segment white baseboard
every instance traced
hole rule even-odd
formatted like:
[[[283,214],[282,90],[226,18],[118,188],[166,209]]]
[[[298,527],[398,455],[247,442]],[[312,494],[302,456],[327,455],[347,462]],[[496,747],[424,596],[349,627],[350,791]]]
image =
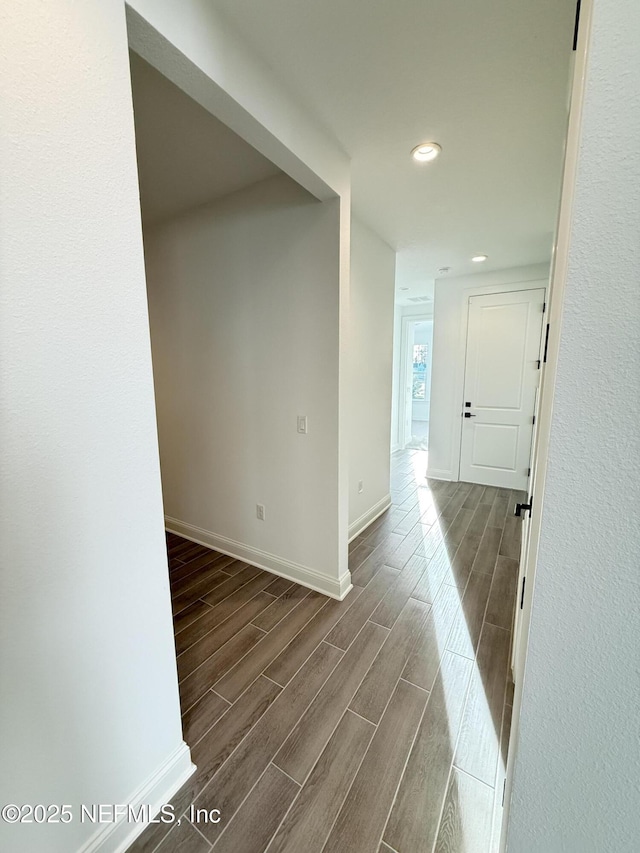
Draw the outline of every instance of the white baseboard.
[[[403,449],[399,443],[395,443],[391,448],[391,454],[398,452]]]
[[[350,542],[354,539],[366,528],[381,515],[391,506],[391,495],[387,495],[378,502],[349,526],[348,536]]]
[[[343,600],[352,588],[350,572],[346,571],[340,578],[334,578],[302,565],[227,538],[179,520],[165,516],[165,527],[171,532],[267,571],[339,600]]]
[[[427,478],[449,481],[456,481],[457,479],[452,471],[448,470],[427,468]]]
[[[189,747],[183,742],[163,763],[131,796],[125,804],[130,806],[136,811],[143,805],[148,807],[150,817],[156,817],[162,806],[170,801],[185,783],[197,768],[192,764]],[[103,823],[87,842],[79,849],[78,853],[124,853],[138,836],[147,828],[148,824],[120,820],[113,823]]]

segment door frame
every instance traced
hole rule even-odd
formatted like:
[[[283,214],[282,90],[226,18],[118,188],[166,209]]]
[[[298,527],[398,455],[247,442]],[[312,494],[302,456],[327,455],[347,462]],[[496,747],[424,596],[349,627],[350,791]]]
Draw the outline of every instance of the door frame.
[[[519,671],[525,671],[542,516],[554,398],[560,341],[564,296],[566,286],[578,157],[580,148],[582,116],[594,0],[582,0],[576,46],[564,164],[547,302],[547,321],[549,325],[546,362],[541,365],[542,372],[540,382],[537,445],[532,462],[535,491],[529,522],[528,546],[524,555],[527,581],[525,587],[521,611],[520,648],[516,650]],[[504,805],[499,852],[506,853],[514,768],[517,758],[520,717],[526,673],[515,686],[504,792]]]
[[[462,415],[464,404],[466,364],[467,358],[467,340],[469,320],[470,298],[481,295],[489,295],[530,290],[544,289],[547,296],[549,284],[548,279],[539,279],[520,281],[496,285],[472,286],[465,288],[463,292],[463,310],[461,311],[460,346],[458,361],[459,366],[458,370],[457,385],[459,392],[454,422],[458,425],[458,433],[455,445],[457,449],[454,473],[456,480],[460,482],[460,477],[462,450]]]
[[[399,449],[405,449],[410,438],[407,434],[406,423],[407,411],[411,403],[407,386],[409,376],[412,372],[412,363],[410,347],[411,342],[410,331],[412,324],[420,322],[429,321],[433,323],[434,319],[434,313],[419,314],[403,316],[401,320],[400,352],[399,388],[398,415],[398,427]]]

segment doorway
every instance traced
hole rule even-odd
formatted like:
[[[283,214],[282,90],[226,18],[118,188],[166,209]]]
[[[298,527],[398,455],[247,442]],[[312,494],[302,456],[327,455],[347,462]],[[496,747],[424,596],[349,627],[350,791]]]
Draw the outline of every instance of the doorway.
[[[526,490],[530,471],[535,405],[540,373],[540,352],[543,313],[545,308],[545,290],[541,289],[469,296],[460,459],[460,480],[496,487]]]
[[[404,339],[404,366],[405,380],[403,384],[404,391],[403,412],[404,410],[402,447],[426,451],[428,447],[431,388],[431,375],[433,332],[433,318],[426,316],[405,319]]]

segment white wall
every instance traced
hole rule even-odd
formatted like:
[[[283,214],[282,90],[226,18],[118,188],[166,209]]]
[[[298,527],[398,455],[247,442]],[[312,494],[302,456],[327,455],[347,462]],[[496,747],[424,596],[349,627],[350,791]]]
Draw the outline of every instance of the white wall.
[[[349,357],[351,376],[349,470],[349,536],[353,537],[389,504],[393,336],[393,312],[395,261],[395,252],[373,232],[352,217],[351,240],[351,298],[349,320]],[[358,493],[358,481],[363,481],[363,493]]]
[[[338,538],[338,434],[339,200],[321,203],[282,174],[144,232],[164,499],[170,527],[335,596],[344,594],[350,582],[339,561],[347,544]],[[308,416],[308,435],[297,434],[297,415]],[[257,503],[266,506],[266,521],[256,519]]]
[[[633,0],[613,4],[596,0],[587,76],[576,187],[545,493],[537,570],[507,842],[509,853],[559,853],[563,851],[631,853],[637,849],[640,832],[638,717],[638,571],[640,555],[637,508],[640,504],[640,360],[638,342],[640,335],[640,246],[638,224],[640,217],[640,65],[637,60],[637,35],[640,30],[640,6]]]
[[[239,36],[208,0],[131,0],[127,5],[128,35],[132,49],[321,201],[338,198],[340,207],[339,332],[338,394],[339,398],[338,451],[338,538],[346,544],[339,554],[340,574],[346,573],[349,500],[348,464],[348,421],[350,386],[348,364],[350,249],[350,159],[319,124],[282,80],[275,78],[272,71]]]
[[[464,388],[464,375],[468,305],[468,297],[473,294],[498,292],[548,286],[549,264],[541,264],[453,278],[437,279],[435,287],[434,326],[429,441],[428,476],[448,480],[458,480],[461,425],[461,416]]]
[[[76,818],[69,824],[0,824],[0,848],[23,853],[66,853],[79,849],[99,827],[79,821],[79,803],[125,803],[141,795],[147,803],[165,802],[192,768],[182,740],[164,537],[124,8],[117,0],[44,3],[26,0],[2,5],[0,16],[0,90],[3,131],[0,155],[2,406],[3,481],[1,629],[1,803],[71,804]],[[117,830],[100,849],[112,851],[124,835]]]

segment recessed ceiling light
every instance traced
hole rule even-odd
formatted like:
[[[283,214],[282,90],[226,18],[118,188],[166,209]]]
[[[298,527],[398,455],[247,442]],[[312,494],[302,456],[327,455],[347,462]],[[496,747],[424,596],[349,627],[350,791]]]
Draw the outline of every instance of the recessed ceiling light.
[[[400,290],[403,291],[407,291],[410,289],[407,287],[401,287]]]
[[[442,150],[440,145],[434,142],[425,142],[415,147],[411,153],[414,159],[419,162],[426,162],[435,159]]]
[[[482,254],[481,255],[477,255],[472,257],[471,260],[476,263],[483,262],[487,260],[489,256]]]
[[[451,271],[451,267],[442,267],[437,270],[438,274],[443,275],[447,274]]]

